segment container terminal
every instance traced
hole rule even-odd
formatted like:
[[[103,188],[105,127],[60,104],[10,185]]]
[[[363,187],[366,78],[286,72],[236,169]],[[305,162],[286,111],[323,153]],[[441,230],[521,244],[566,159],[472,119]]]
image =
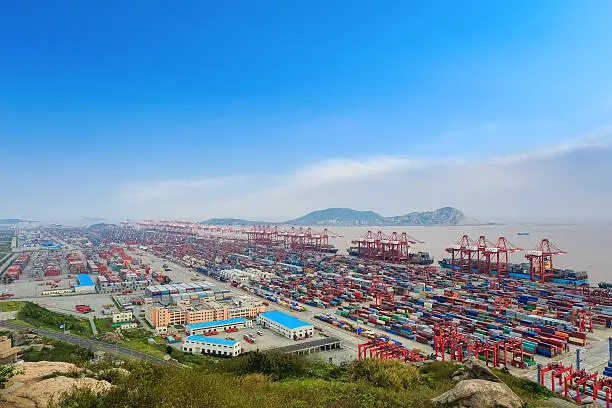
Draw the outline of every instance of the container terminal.
[[[243,228],[203,226],[187,222],[147,221],[128,225],[89,229],[57,229],[49,232],[69,245],[77,245],[99,255],[112,252],[127,260],[130,252],[137,251],[192,270],[195,276],[216,280],[231,290],[257,297],[264,305],[282,309],[287,314],[306,317],[312,314],[316,329],[331,333],[347,332],[357,345],[354,358],[376,357],[400,359],[408,362],[429,359],[462,361],[472,355],[495,367],[506,367],[522,375],[543,381],[551,372],[568,383],[566,393],[576,395],[576,383],[587,377],[579,393],[597,396],[607,375],[612,375],[612,365],[607,367],[608,338],[612,324],[612,297],[606,285],[594,286],[589,283],[587,273],[554,268],[553,259],[565,253],[545,238],[536,249],[525,250],[514,246],[503,237],[491,242],[483,236],[474,241],[465,235],[446,249],[450,258],[439,260],[437,267],[429,254],[410,251],[420,241],[403,233],[384,234],[371,232],[352,242],[345,256],[329,244],[330,231],[317,232],[308,228],[248,227]],[[90,272],[93,276],[109,275],[103,262],[91,262],[87,255],[85,265],[98,267]],[[508,263],[508,253],[525,252],[525,264]],[[175,284],[163,271],[152,283],[159,287]],[[139,275],[139,267],[124,261],[122,272]],[[252,342],[257,337],[244,335]]]

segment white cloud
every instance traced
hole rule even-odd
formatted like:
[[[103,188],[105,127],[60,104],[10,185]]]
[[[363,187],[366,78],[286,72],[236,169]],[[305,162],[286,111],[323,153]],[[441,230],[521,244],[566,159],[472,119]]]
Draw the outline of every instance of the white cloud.
[[[488,220],[581,220],[589,217],[606,216],[612,203],[612,147],[609,129],[604,129],[586,137],[559,143],[546,149],[530,151],[520,154],[487,158],[417,159],[379,156],[363,160],[341,159],[322,161],[285,175],[239,177],[193,180],[173,180],[139,183],[124,187],[121,196],[124,207],[130,217],[202,219],[215,216],[273,220],[284,220],[300,216],[311,210],[336,206],[375,210],[385,215],[395,215],[449,205],[457,207],[469,215]]]

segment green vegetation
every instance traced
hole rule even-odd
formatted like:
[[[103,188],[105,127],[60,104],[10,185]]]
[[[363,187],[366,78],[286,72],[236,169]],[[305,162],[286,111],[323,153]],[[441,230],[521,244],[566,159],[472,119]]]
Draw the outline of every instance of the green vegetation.
[[[514,376],[504,369],[493,369],[492,371],[507,385],[525,402],[533,406],[537,406],[538,403],[548,398],[555,396],[555,394],[547,388],[527,379]]]
[[[153,337],[157,344],[150,344],[148,339],[152,337],[151,333],[142,328],[135,328],[133,329],[126,329],[121,331],[124,338],[121,342],[122,346],[126,347],[146,353],[159,358],[162,358],[166,355],[165,350],[165,346],[161,337]]]
[[[86,362],[93,358],[93,353],[89,350],[78,346],[63,342],[50,339],[45,339],[45,344],[51,346],[51,348],[44,348],[40,350],[28,349],[24,352],[22,358],[26,361],[63,361],[77,364]]]
[[[123,307],[121,305],[115,298],[115,296],[112,296],[111,298],[115,306],[119,312],[123,311]]]
[[[17,314],[17,321],[11,322],[18,324],[23,323],[50,331],[61,332],[60,325],[65,325],[65,329],[70,331],[73,334],[84,336],[92,336],[91,326],[87,320],[78,318],[70,315],[53,312],[38,305],[30,302],[24,302],[23,306]]]
[[[7,364],[9,365],[4,365],[0,366],[0,386],[2,386],[7,383],[10,379],[11,378],[16,375],[22,373],[22,370],[20,370],[13,365],[11,364]]]
[[[427,408],[431,407],[430,399],[446,391],[455,385],[451,378],[458,365],[451,363],[432,362],[419,367],[404,364],[398,361],[378,360],[360,360],[344,366],[338,366],[293,356],[270,353],[249,353],[233,359],[219,360],[193,369],[185,369],[154,366],[142,361],[129,361],[124,367],[130,372],[129,376],[108,375],[110,367],[87,367],[100,377],[108,376],[114,386],[107,394],[96,394],[87,389],[75,390],[64,396],[54,408],[58,408],[191,407],[233,407],[300,408],[305,407],[354,408],[383,408],[400,407]],[[504,375],[503,379],[515,390],[527,392],[529,388],[528,382]],[[529,400],[528,406],[543,406],[542,401]]]
[[[14,311],[18,311],[22,309],[24,305],[25,302],[19,301],[0,301],[0,311],[5,312]]]
[[[115,329],[111,326],[112,322],[113,321],[109,318],[99,318],[93,317],[93,320],[99,334],[100,334],[107,332],[112,331]]]

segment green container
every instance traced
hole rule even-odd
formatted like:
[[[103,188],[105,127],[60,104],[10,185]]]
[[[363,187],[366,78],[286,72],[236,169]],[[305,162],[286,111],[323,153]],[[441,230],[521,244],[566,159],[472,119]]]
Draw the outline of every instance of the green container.
[[[379,319],[383,321],[388,322],[390,321],[389,317],[385,316],[380,316]]]

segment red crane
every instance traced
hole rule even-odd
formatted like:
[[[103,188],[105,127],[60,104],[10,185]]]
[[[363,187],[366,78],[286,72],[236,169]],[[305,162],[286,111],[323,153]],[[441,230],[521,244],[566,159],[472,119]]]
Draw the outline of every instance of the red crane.
[[[489,273],[495,270],[499,281],[500,280],[508,275],[508,254],[524,250],[519,248],[508,242],[504,236],[498,238],[497,242],[493,245],[485,250]]]
[[[463,235],[457,243],[451,246],[446,248],[446,252],[451,253],[451,267],[453,271],[457,270],[462,271],[471,271],[472,255],[477,252],[477,248],[472,240],[467,235]]]
[[[542,368],[540,378],[540,385],[543,386],[545,385],[545,374],[551,370],[551,391],[555,392],[560,391],[560,388],[564,385],[563,376],[567,374],[567,375],[571,375],[573,372],[573,366],[565,366],[560,362],[556,362],[552,363],[549,363],[547,367]]]
[[[553,256],[567,254],[567,252],[561,250],[552,244],[549,240],[545,238],[541,242],[537,248],[527,251],[525,257],[529,260],[530,266],[530,280],[535,281],[538,275],[541,283],[549,282],[552,281],[553,267]]]
[[[389,286],[383,281],[382,277],[375,275],[372,279],[369,290],[370,295],[375,298],[375,302],[377,306],[381,306],[384,300],[392,304],[394,301],[393,287]]]
[[[490,274],[490,265],[489,258],[486,251],[494,246],[492,242],[486,239],[485,236],[480,236],[478,240],[475,242],[476,250],[476,254],[477,270],[479,274],[487,275]]]
[[[592,397],[594,402],[598,397],[598,392],[599,384],[597,380],[598,373],[588,374],[584,369],[579,371],[576,371],[565,377],[564,382],[565,382],[564,393],[566,398],[570,398],[569,392],[573,387],[576,394],[574,399],[579,406],[584,397]]]

